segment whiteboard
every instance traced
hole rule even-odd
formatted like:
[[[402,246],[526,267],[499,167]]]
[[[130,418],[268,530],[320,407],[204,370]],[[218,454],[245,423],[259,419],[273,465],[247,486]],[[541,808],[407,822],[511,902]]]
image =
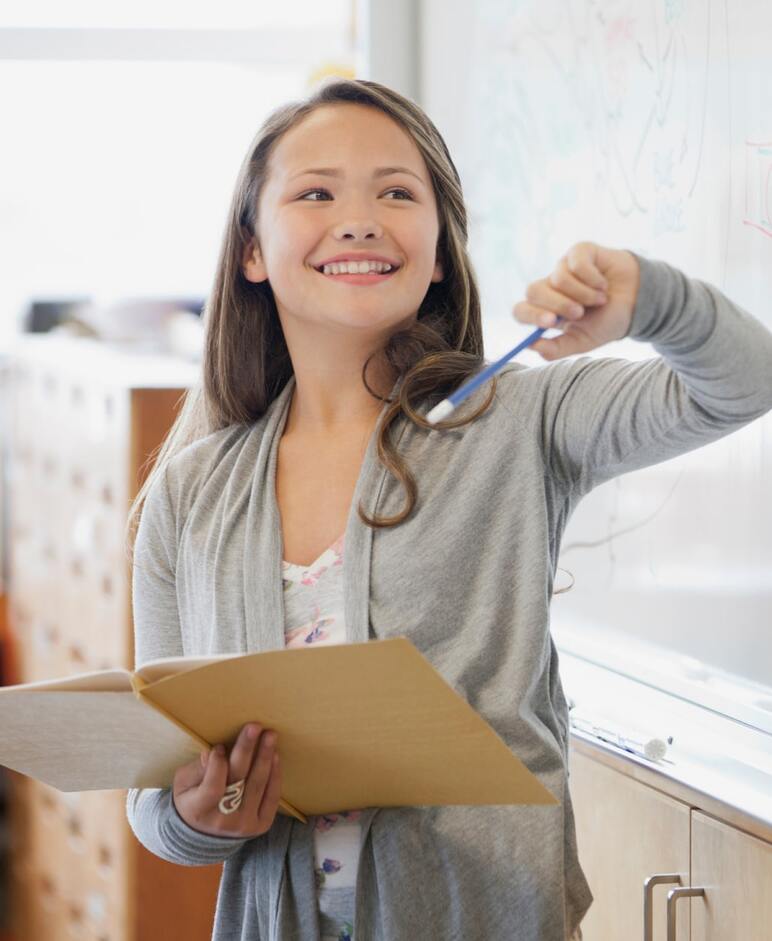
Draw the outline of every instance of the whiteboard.
[[[470,251],[481,286],[488,360],[511,348],[524,328],[512,320],[511,310],[529,281],[546,275],[569,245],[581,238],[659,258],[714,284],[772,329],[772,4],[750,0],[602,0],[483,0],[470,6],[468,83],[461,107],[464,144],[459,165],[470,215]],[[613,479],[584,497],[565,530],[556,588],[575,584],[552,600],[552,628],[558,645],[772,731],[772,414],[722,440],[675,459]],[[650,345],[625,339],[589,354],[643,360],[656,355]],[[542,369],[545,361],[529,350],[519,360]]]

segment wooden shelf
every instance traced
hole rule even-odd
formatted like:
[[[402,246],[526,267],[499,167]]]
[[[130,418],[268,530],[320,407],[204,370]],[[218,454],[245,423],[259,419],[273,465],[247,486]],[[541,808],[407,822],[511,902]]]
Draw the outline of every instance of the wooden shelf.
[[[10,583],[7,632],[14,655],[14,680],[24,682],[113,667],[134,668],[130,565],[123,540],[127,510],[149,468],[148,458],[164,439],[188,385],[170,383],[170,377],[193,381],[197,368],[168,359],[121,352],[87,340],[34,337],[20,342],[10,358],[11,428],[8,458]],[[64,793],[14,773],[10,793],[12,930],[16,938],[54,941],[76,937],[94,941],[209,941],[221,867],[176,867],[150,854],[136,840],[125,817],[125,791]]]

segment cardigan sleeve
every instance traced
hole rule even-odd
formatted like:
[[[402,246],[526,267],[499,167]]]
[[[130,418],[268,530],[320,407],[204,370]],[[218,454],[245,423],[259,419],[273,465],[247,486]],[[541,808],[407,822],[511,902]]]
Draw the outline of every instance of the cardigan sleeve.
[[[545,384],[539,417],[545,462],[551,473],[582,494],[615,476],[675,457],[721,438],[772,409],[772,332],[710,284],[689,278],[663,262],[639,258],[640,284],[629,337],[650,342],[659,356],[642,362],[585,356],[558,361],[542,368]]]
[[[135,650],[135,669],[151,659],[183,655],[175,582],[176,546],[176,524],[169,497],[168,484],[165,471],[156,480],[147,495],[135,541],[133,574],[133,607]],[[243,838],[211,836],[193,829],[184,821],[175,808],[171,788],[155,789],[129,789],[126,804],[127,819],[136,837],[146,848],[164,860],[187,866],[209,865],[222,862],[242,847],[247,840]]]

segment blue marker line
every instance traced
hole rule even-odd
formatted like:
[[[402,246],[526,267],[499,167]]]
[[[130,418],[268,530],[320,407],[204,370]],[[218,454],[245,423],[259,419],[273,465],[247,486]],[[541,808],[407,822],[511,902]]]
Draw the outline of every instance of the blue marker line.
[[[448,397],[439,403],[428,412],[426,419],[432,425],[450,416],[457,406],[481,385],[494,375],[503,365],[524,349],[539,339],[546,330],[551,328],[538,328],[514,348],[468,381]],[[562,318],[558,317],[555,326],[557,326],[562,322]]]

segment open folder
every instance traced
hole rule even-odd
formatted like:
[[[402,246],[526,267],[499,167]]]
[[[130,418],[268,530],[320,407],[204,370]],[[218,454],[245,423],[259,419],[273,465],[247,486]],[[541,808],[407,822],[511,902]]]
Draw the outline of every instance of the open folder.
[[[232,745],[243,725],[251,721],[276,731],[282,771],[282,812],[302,820],[307,816],[370,807],[421,805],[554,804],[560,803],[519,760],[498,735],[439,674],[406,637],[358,643],[307,647],[211,658],[169,658],[150,661],[136,672],[113,670],[0,688],[0,764],[65,791],[171,786],[174,771],[217,743]]]

